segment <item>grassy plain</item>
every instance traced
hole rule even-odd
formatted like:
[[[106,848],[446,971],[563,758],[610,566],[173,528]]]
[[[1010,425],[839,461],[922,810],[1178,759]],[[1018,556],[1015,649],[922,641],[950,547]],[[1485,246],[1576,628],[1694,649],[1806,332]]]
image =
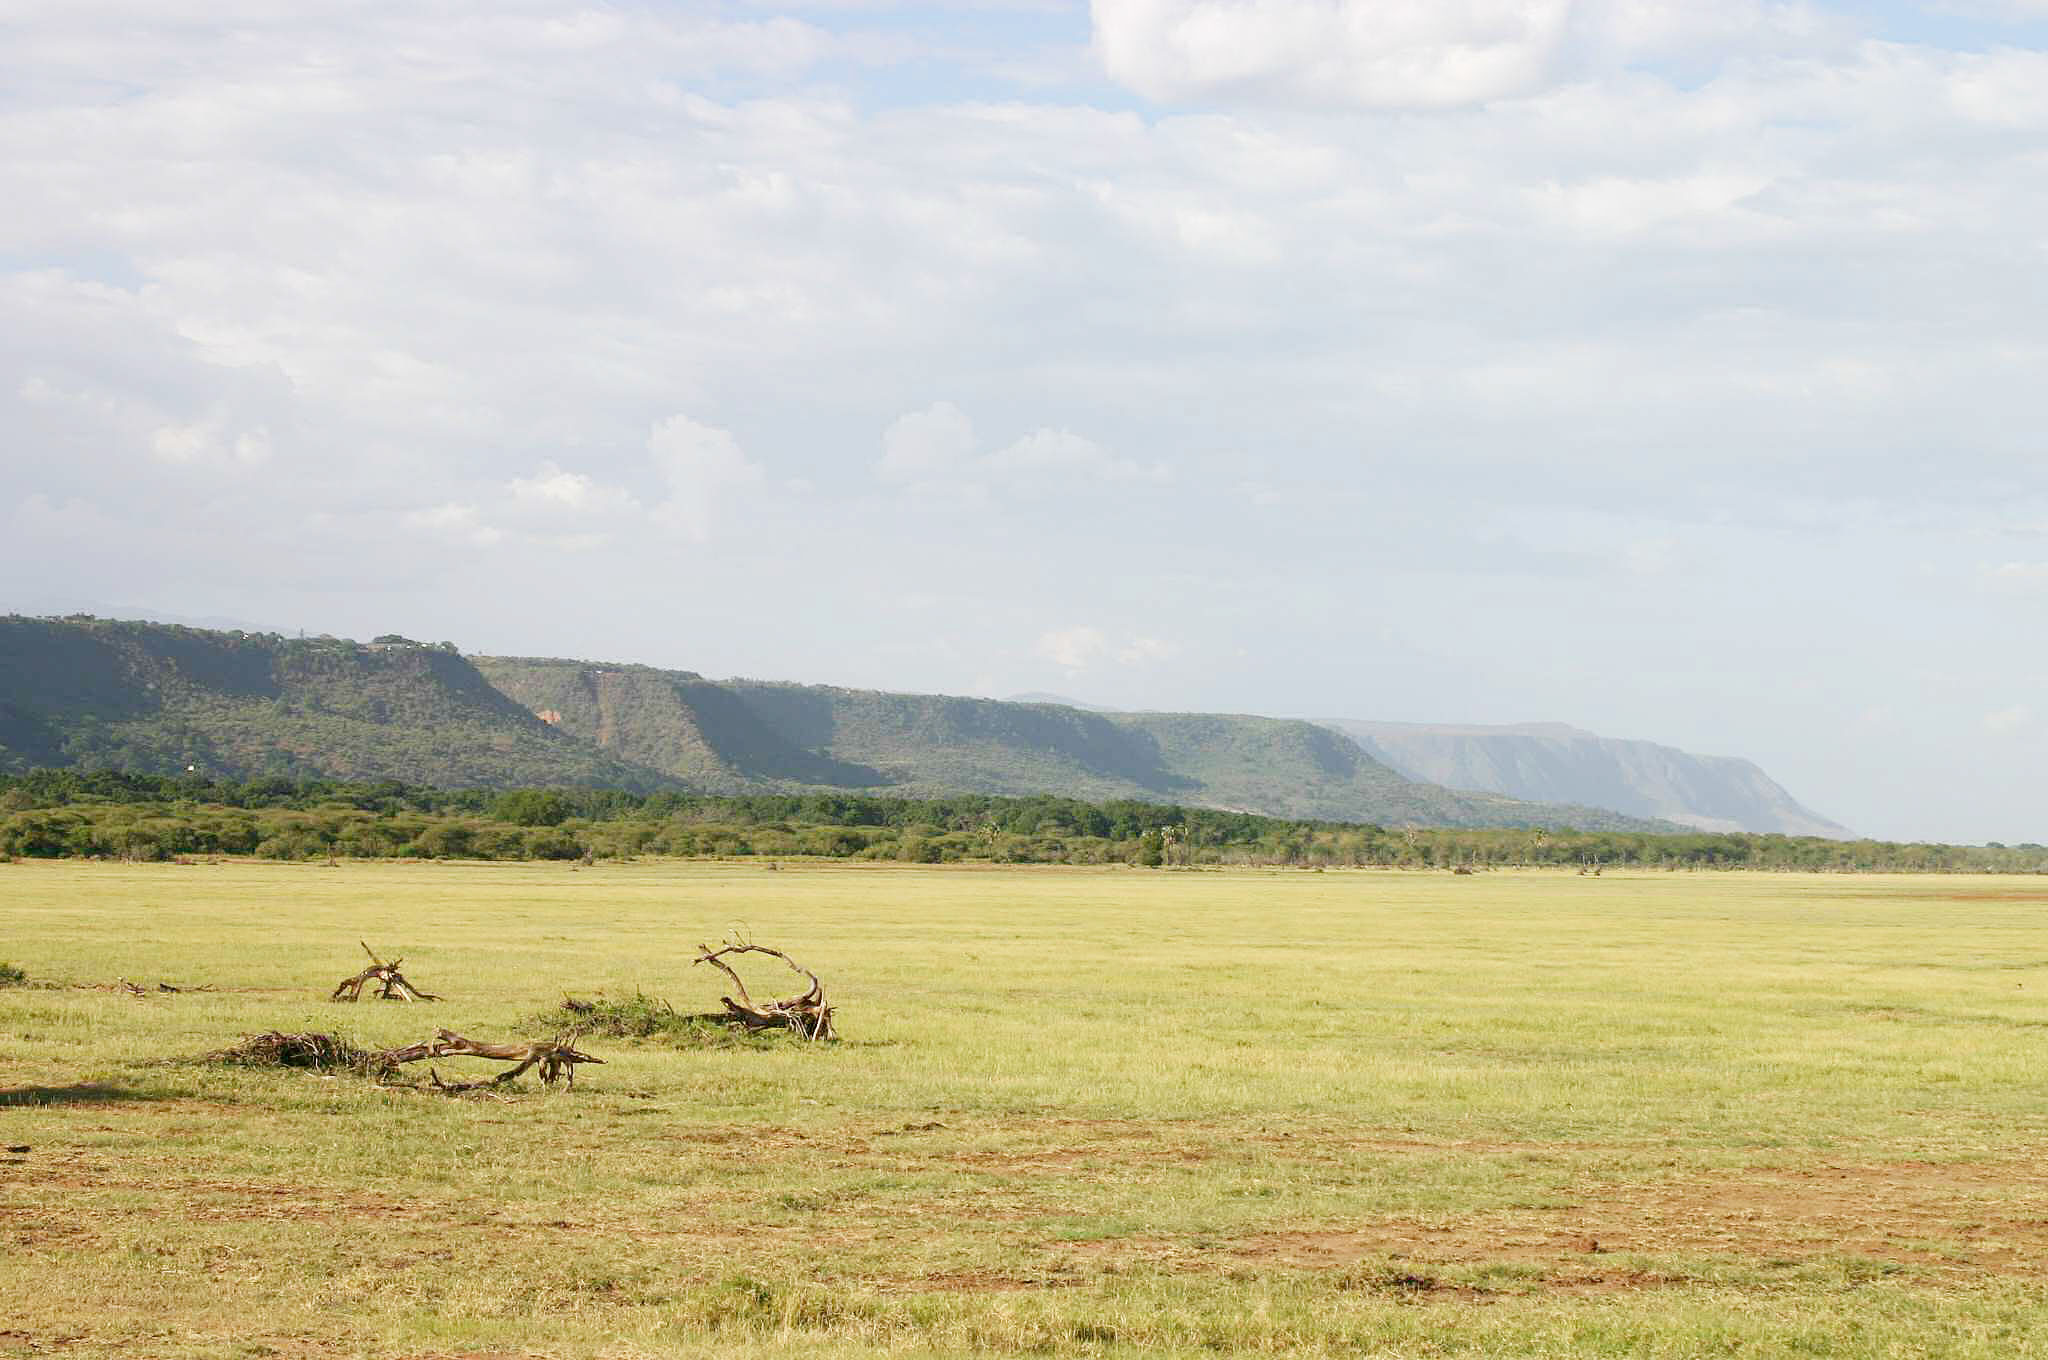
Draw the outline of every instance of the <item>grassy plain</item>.
[[[73,985],[0,989],[0,1145],[0,1220],[0,1354],[186,1356],[1177,1354],[2010,1356],[2048,1353],[2048,885],[2026,878],[1232,872],[709,864],[125,864],[0,863],[0,956],[44,983],[212,984],[218,991],[139,997]],[[691,1050],[596,1038],[575,1092],[464,1099],[382,1090],[357,1078],[215,1067],[191,1059],[255,1030],[337,1029],[378,1047],[427,1037],[437,1024],[500,1040],[568,992],[665,995],[682,1008],[714,1008],[720,982],[686,960],[735,921],[819,969],[839,1007],[839,1045]],[[358,937],[395,954],[443,1004],[331,1006],[326,992],[360,965]]]

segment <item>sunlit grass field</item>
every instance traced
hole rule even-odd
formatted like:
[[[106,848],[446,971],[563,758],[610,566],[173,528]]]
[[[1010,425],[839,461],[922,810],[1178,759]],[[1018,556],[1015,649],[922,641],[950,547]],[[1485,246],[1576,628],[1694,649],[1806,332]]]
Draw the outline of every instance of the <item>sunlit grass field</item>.
[[[30,987],[0,989],[0,1145],[0,1219],[0,1355],[288,1356],[1061,1354],[1710,1355],[2015,1355],[2048,1352],[2048,882],[2027,878],[1237,872],[710,864],[191,864],[0,863],[0,959],[27,970]],[[195,1059],[256,1030],[328,1029],[380,1048],[452,1028],[479,1040],[546,1038],[529,1021],[570,995],[662,995],[681,1009],[715,1009],[725,980],[688,961],[735,924],[818,970],[838,1010],[839,1044],[688,1049],[589,1035],[576,1090],[450,1097],[312,1073],[221,1068]],[[363,965],[361,938],[444,1002],[330,1005],[327,992]],[[216,990],[139,996],[97,988],[118,978]],[[789,975],[754,968],[757,990],[787,994]]]

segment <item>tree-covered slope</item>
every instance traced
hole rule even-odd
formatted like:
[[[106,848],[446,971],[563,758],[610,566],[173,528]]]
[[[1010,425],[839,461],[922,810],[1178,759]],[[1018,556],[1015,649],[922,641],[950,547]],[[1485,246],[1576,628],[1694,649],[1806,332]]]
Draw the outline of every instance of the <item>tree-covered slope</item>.
[[[1096,713],[1059,705],[746,681],[711,682],[693,673],[633,665],[515,657],[464,658],[451,649],[386,638],[370,644],[101,620],[0,618],[0,771],[46,766],[237,777],[280,775],[360,780],[393,779],[445,787],[577,786],[743,793],[829,789],[913,796],[968,794],[1143,800],[1281,816],[1396,825],[1651,827],[1640,818],[1441,789],[1405,778],[1342,735],[1310,723],[1232,715]]]
[[[1312,722],[1242,715],[1114,714],[1110,720],[1151,737],[1169,766],[1201,790],[1197,802],[1282,817],[1376,822],[1391,825],[1435,825],[1468,827],[1569,826],[1591,829],[1645,829],[1651,822],[1594,807],[1521,801],[1493,795],[1460,792],[1411,779],[1380,761],[1342,734]]]
[[[708,682],[693,672],[547,658],[477,657],[474,664],[491,684],[534,714],[545,714],[561,729],[630,762],[670,775],[695,789],[710,792],[733,792],[765,785],[872,787],[890,782],[882,773],[812,752],[780,736],[727,687]]]
[[[1310,722],[1232,715],[1098,713],[1059,705],[740,680],[713,682],[687,672],[527,658],[477,658],[480,671],[520,702],[617,755],[710,791],[818,786],[919,796],[963,793],[1168,801],[1272,815],[1403,825],[1576,826],[1597,829],[1645,829],[1647,821],[1587,808],[1540,805],[1420,784],[1377,761],[1348,738]]]
[[[1054,705],[733,680],[726,687],[770,728],[795,744],[881,772],[891,786],[908,793],[966,792],[1016,795],[1051,792],[1082,798],[1176,798],[1195,792],[1196,784],[1167,767],[1150,736],[1120,727],[1100,715]]]
[[[334,639],[307,640],[85,618],[49,619],[0,616],[0,770],[42,765],[155,772],[195,769],[211,775],[395,779],[449,786],[600,785],[645,789],[673,782],[549,727],[488,683],[465,659],[451,650],[414,644],[370,646]]]

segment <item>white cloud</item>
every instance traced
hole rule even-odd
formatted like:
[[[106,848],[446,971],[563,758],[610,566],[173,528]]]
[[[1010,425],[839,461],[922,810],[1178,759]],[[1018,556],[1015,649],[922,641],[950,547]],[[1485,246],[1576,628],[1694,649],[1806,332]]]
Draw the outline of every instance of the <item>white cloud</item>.
[[[1115,457],[1100,445],[1083,436],[1061,429],[1041,428],[988,456],[981,465],[991,474],[1018,482],[1040,484],[1054,489],[1069,484],[1078,477],[1115,482],[1146,480],[1162,483],[1171,479],[1166,464],[1160,460],[1144,466],[1132,459]]]
[[[1098,627],[1082,625],[1041,633],[1033,650],[1036,656],[1070,672],[1081,672],[1108,660],[1125,667],[1137,667],[1171,660],[1182,651],[1178,644],[1155,637],[1137,636],[1116,644]]]
[[[488,502],[450,501],[404,513],[399,519],[404,527],[441,541],[471,547],[521,546],[532,549],[586,552],[610,545],[614,530],[629,526],[640,514],[639,502],[621,488],[604,485],[584,474],[565,471],[552,461],[544,461],[535,476],[510,479]]]
[[[1638,539],[1624,544],[1620,554],[1621,565],[1631,573],[1642,576],[1660,576],[1672,572],[1680,561],[1680,546],[1677,540],[1668,534]]]
[[[1574,0],[1574,38],[1593,61],[1626,62],[1646,59],[1709,60],[1731,54],[1753,56],[1778,51],[1839,52],[1856,38],[1856,25],[1814,4],[1778,0]]]
[[[493,547],[505,541],[506,535],[504,531],[485,522],[482,512],[475,505],[450,502],[433,507],[407,512],[402,517],[402,522],[407,528],[437,536],[456,543],[476,547]]]
[[[991,453],[976,456],[974,428],[966,415],[950,402],[941,401],[928,408],[901,416],[886,429],[877,473],[884,481],[905,487],[915,501],[928,508],[973,509],[990,504],[992,486],[1000,485],[1006,492],[1062,492],[1082,482],[1169,482],[1171,469],[1160,459],[1147,464],[1116,456],[1095,441],[1069,430],[1042,427]]]
[[[1536,187],[1532,193],[1534,214],[1569,233],[1618,236],[1638,234],[1673,225],[1721,225],[1723,230],[1742,231],[1742,223],[1727,223],[1725,219],[1742,210],[1744,201],[1770,186],[1770,177],[1753,170],[1719,172],[1709,169],[1701,173],[1667,179],[1603,176],[1566,184],[1553,182]]]
[[[2048,16],[2048,0],[1921,0],[1935,12],[2002,19],[2036,19]]]
[[[1070,671],[1084,671],[1109,653],[1109,642],[1099,629],[1087,625],[1061,630],[1046,631],[1039,637],[1035,650],[1039,657]]]
[[[974,454],[975,438],[970,420],[956,405],[941,400],[924,410],[907,413],[894,421],[885,432],[879,472],[884,480],[902,485],[941,480],[954,474]]]
[[[522,506],[540,510],[584,514],[612,513],[637,508],[634,498],[622,488],[599,484],[586,474],[567,471],[549,459],[533,477],[513,478],[507,486],[514,501]]]
[[[230,446],[235,460],[247,466],[268,461],[272,452],[272,442],[268,429],[258,427],[238,433]]]
[[[1985,568],[1982,575],[1984,582],[1993,589],[2019,593],[2035,593],[2048,591],[2048,562],[2009,561],[1999,565]]]
[[[56,545],[75,553],[80,544],[116,541],[123,535],[124,526],[95,503],[85,498],[59,499],[40,493],[31,493],[21,500],[12,512],[11,536],[21,542],[33,543],[43,550]]]
[[[268,430],[260,427],[230,432],[226,412],[217,411],[206,418],[195,422],[159,425],[149,436],[149,447],[154,456],[167,464],[186,465],[207,462],[229,463],[247,467],[263,463],[271,457],[272,445]]]
[[[1531,92],[1545,83],[1557,59],[1571,13],[1570,0],[1092,0],[1096,45],[1110,76],[1151,98],[1170,101],[1219,97],[1375,108],[1448,108]]]
[[[2011,734],[2032,726],[2033,716],[2030,706],[2017,704],[1987,714],[1982,723],[1988,732],[1999,735]]]
[[[656,521],[679,530],[688,539],[702,543],[711,537],[721,516],[766,479],[764,467],[747,457],[729,431],[700,424],[679,413],[656,425],[646,443],[666,491],[665,499],[652,511]]]
[[[1170,660],[1177,656],[1181,650],[1178,644],[1152,637],[1136,637],[1117,650],[1116,658],[1119,663],[1126,666],[1134,666]]]
[[[150,445],[153,453],[168,462],[181,463],[196,461],[207,449],[213,441],[214,435],[202,424],[170,425],[158,427],[150,436]]]
[[[1759,0],[1402,0],[1092,0],[1095,50],[1111,77],[1150,98],[1166,102],[1213,102],[1393,110],[1446,110],[1530,95],[1595,69],[1645,61],[1695,62],[1721,54],[1841,46],[1851,28],[1810,5]]]
[[[36,533],[0,534],[0,582],[33,580],[67,524],[98,551],[64,557],[109,600],[140,570],[224,614],[318,621],[286,592],[435,600],[460,619],[502,613],[501,645],[629,654],[676,542],[774,518],[702,555],[704,636],[753,673],[894,685],[966,683],[1089,599],[1103,627],[1051,644],[1148,702],[1145,663],[1165,637],[1232,664],[1200,683],[1257,706],[1348,671],[1415,716],[1472,717],[1506,683],[1534,710],[1604,703],[1646,736],[1709,713],[1743,754],[1786,707],[1780,674],[1841,675],[1841,721],[1882,700],[1901,730],[1973,730],[2048,661],[1997,591],[2048,591],[2048,571],[1967,533],[2048,519],[2039,473],[2048,324],[2028,287],[2044,257],[2048,59],[2031,33],[1979,53],[1906,42],[1851,42],[1795,5],[1574,0],[1559,32],[1544,5],[1102,3],[1098,51],[1124,33],[1127,78],[1205,110],[1133,109],[1076,79],[1021,95],[964,43],[928,43],[915,79],[866,72],[880,38],[952,39],[926,6],[780,22],[771,7],[360,0],[325,9],[247,0],[86,0],[0,9],[0,467]],[[873,578],[927,580],[936,564],[986,598],[957,615],[958,671],[941,670],[927,617],[870,608]],[[1989,688],[1962,699],[1867,691],[1879,644],[1977,660]],[[503,604],[507,575],[566,590],[544,551],[612,552],[613,601],[551,612]],[[1553,627],[1560,572],[1633,621],[1624,640]],[[1821,718],[1782,729],[1815,771],[1840,768]],[[1397,662],[1378,663],[1385,612],[1413,633]],[[1965,770],[1954,785],[1993,809],[1992,784]],[[1886,782],[1840,777],[1847,800]]]
[[[10,393],[0,393],[0,435],[24,447],[74,447],[82,466],[135,474],[140,462],[192,474],[249,473],[270,460],[277,449],[272,427],[290,425],[290,387],[270,365],[213,363],[138,291],[70,278],[57,270],[0,273],[0,367],[21,374]]]

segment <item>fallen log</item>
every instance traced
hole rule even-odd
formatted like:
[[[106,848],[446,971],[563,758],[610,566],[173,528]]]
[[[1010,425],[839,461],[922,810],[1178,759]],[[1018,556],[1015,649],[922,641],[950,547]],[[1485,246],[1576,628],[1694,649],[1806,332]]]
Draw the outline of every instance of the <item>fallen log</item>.
[[[427,1059],[466,1056],[516,1064],[495,1077],[474,1082],[453,1084],[443,1083],[430,1067],[430,1076],[435,1089],[455,1091],[505,1084],[537,1066],[543,1084],[552,1086],[558,1079],[566,1078],[566,1089],[573,1089],[576,1065],[584,1063],[604,1064],[604,1060],[574,1048],[574,1034],[547,1041],[524,1043],[481,1043],[446,1029],[440,1029],[431,1041],[388,1050],[377,1056],[388,1068]]]
[[[403,960],[395,959],[387,963],[379,959],[366,943],[358,941],[372,962],[370,967],[338,984],[330,997],[331,1001],[359,1002],[365,986],[373,982],[378,983],[377,998],[382,1000],[437,1001],[442,997],[422,992],[409,982],[399,970]]]
[[[726,995],[720,998],[729,1018],[750,1029],[785,1028],[810,1041],[836,1038],[831,1020],[835,1009],[826,1002],[820,980],[814,972],[800,965],[783,952],[736,938],[715,950],[700,943],[700,955],[692,964],[708,963],[726,975],[739,993],[738,999]],[[809,980],[809,988],[801,995],[784,1000],[753,1001],[738,973],[725,961],[729,956],[756,953],[780,959],[793,971]]]

